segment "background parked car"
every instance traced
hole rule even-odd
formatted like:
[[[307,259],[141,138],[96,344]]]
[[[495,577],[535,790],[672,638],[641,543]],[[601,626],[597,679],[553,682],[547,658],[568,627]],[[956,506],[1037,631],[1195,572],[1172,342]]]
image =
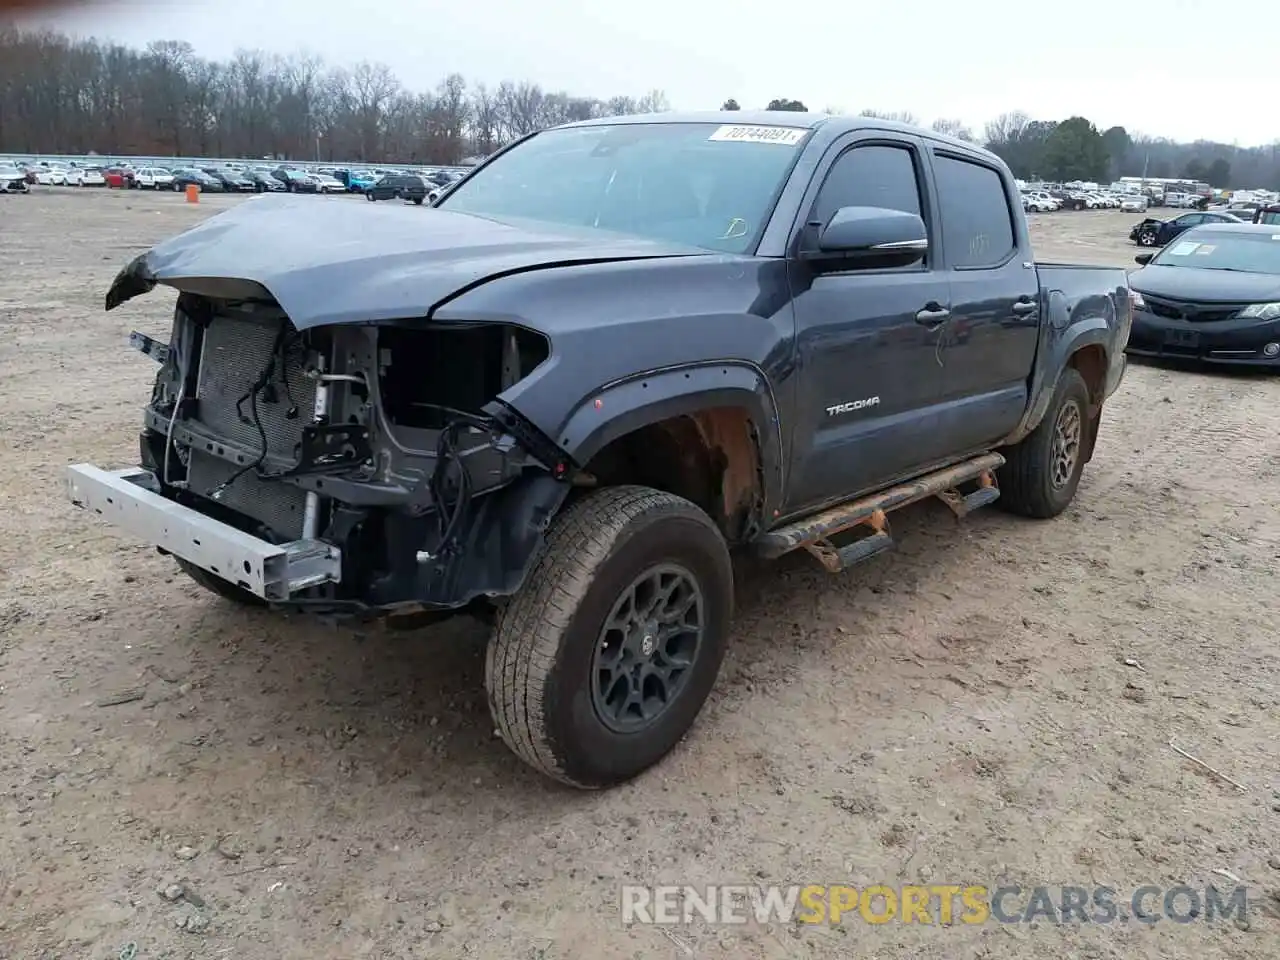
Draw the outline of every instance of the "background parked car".
[[[1133,227],[1128,238],[1141,246],[1163,246],[1188,229],[1205,224],[1242,223],[1240,219],[1230,214],[1205,212],[1195,212],[1182,215],[1172,220],[1164,221],[1149,217]]]
[[[44,167],[36,170],[36,182],[41,185],[52,186],[63,186],[67,184],[67,172],[64,168]]]
[[[237,171],[226,168],[209,167],[201,169],[207,174],[220,182],[224,190],[228,192],[254,192],[254,185],[252,181]]]
[[[425,181],[420,176],[405,174],[388,174],[380,179],[366,191],[365,195],[371,201],[394,199],[410,200],[414,203],[421,205],[426,199],[428,190]]]
[[[1135,259],[1143,267],[1129,275],[1134,312],[1128,352],[1141,355],[1191,357],[1214,363],[1258,365],[1280,370],[1280,244],[1273,241],[1274,228],[1232,220],[1228,222],[1211,222],[1189,230],[1160,252],[1139,254]]]
[[[355,193],[363,193],[377,182],[377,177],[369,170],[351,170],[339,169],[332,172],[333,176],[346,185],[347,191]]]
[[[313,172],[310,176],[316,182],[317,192],[326,194],[347,192],[347,185],[333,176],[325,173]]]
[[[1261,206],[1254,211],[1252,222],[1257,224],[1280,225],[1280,204],[1271,204],[1269,205]]]
[[[0,193],[28,193],[30,189],[25,171],[11,164],[0,163]]]
[[[137,170],[134,179],[135,186],[139,189],[173,189],[174,175],[167,170],[157,167],[148,167]]]
[[[281,167],[272,171],[273,176],[280,181],[288,192],[313,193],[318,192],[318,183],[313,180],[308,172],[290,167]]]
[[[201,170],[193,168],[180,168],[172,171],[174,177],[172,187],[175,191],[183,190],[190,185],[196,185],[203,192],[224,192],[222,183]]]
[[[284,183],[273,175],[272,171],[268,168],[255,168],[245,172],[244,176],[251,181],[255,192],[283,192],[286,188]]]
[[[1058,200],[1045,191],[1032,191],[1026,194],[1028,201],[1028,205],[1027,209],[1039,212],[1051,212],[1059,209],[1061,205]]]
[[[106,184],[109,188],[130,189],[135,186],[135,172],[130,168],[124,166],[116,165],[105,168],[103,175]]]
[[[1120,209],[1125,212],[1145,212],[1148,208],[1148,201],[1145,196],[1137,195],[1125,197],[1121,202]]]
[[[70,170],[67,175],[67,184],[82,187],[102,187],[107,184],[101,168],[93,167],[78,167]]]

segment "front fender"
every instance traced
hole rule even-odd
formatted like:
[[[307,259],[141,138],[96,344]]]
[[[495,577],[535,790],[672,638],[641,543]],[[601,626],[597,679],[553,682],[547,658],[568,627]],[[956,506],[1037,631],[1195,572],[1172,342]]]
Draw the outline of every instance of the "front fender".
[[[766,508],[773,509],[784,487],[781,429],[775,397],[764,372],[754,365],[740,360],[715,363],[680,365],[633,376],[602,386],[588,396],[567,416],[555,436],[556,443],[581,467],[607,444],[642,427],[669,418],[719,407],[743,408],[751,418],[757,433]]]

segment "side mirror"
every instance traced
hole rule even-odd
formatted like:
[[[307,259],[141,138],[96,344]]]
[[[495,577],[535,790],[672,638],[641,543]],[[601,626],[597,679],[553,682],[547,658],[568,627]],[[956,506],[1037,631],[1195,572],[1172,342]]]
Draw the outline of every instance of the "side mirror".
[[[1148,265],[1154,257],[1154,253],[1143,253],[1135,256],[1135,262],[1143,266]]]
[[[883,267],[908,265],[922,260],[929,247],[926,226],[919,216],[901,211],[874,207],[845,207],[837,209],[817,237],[817,250],[807,254],[807,259],[840,261],[847,264]]]

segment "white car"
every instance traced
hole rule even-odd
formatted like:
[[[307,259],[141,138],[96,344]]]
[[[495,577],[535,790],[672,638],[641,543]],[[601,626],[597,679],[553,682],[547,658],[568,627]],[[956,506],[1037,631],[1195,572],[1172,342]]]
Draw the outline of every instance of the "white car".
[[[348,190],[343,183],[332,176],[327,174],[317,173],[311,173],[310,178],[317,183],[317,192],[326,194],[333,193],[344,193]]]
[[[1059,201],[1048,193],[1038,191],[1027,194],[1029,209],[1038,212],[1050,212],[1058,210],[1061,205]]]
[[[38,184],[46,186],[64,186],[67,182],[67,170],[60,168],[46,168],[42,167],[37,170],[36,179]]]
[[[26,173],[17,167],[10,164],[0,163],[0,193],[29,193],[29,187],[26,180]]]
[[[137,171],[134,178],[134,182],[139,189],[153,189],[157,190],[164,189],[171,190],[175,179],[172,173],[162,168],[144,168]]]
[[[1145,212],[1148,208],[1148,199],[1144,196],[1134,195],[1123,198],[1120,204],[1120,210],[1124,212]]]
[[[100,168],[76,168],[67,173],[67,184],[80,187],[91,186],[106,186],[106,181]]]

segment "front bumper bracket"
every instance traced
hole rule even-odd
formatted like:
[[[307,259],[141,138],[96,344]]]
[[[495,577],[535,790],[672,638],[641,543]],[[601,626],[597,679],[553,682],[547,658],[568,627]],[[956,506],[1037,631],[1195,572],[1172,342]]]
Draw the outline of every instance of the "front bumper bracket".
[[[269,543],[161,495],[159,482],[153,473],[140,467],[111,471],[86,463],[68,467],[66,479],[69,499],[75,505],[98,514],[127,533],[191,563],[267,601],[287,601],[300,590],[341,581],[341,551],[336,547],[320,540],[299,540],[281,544]]]

